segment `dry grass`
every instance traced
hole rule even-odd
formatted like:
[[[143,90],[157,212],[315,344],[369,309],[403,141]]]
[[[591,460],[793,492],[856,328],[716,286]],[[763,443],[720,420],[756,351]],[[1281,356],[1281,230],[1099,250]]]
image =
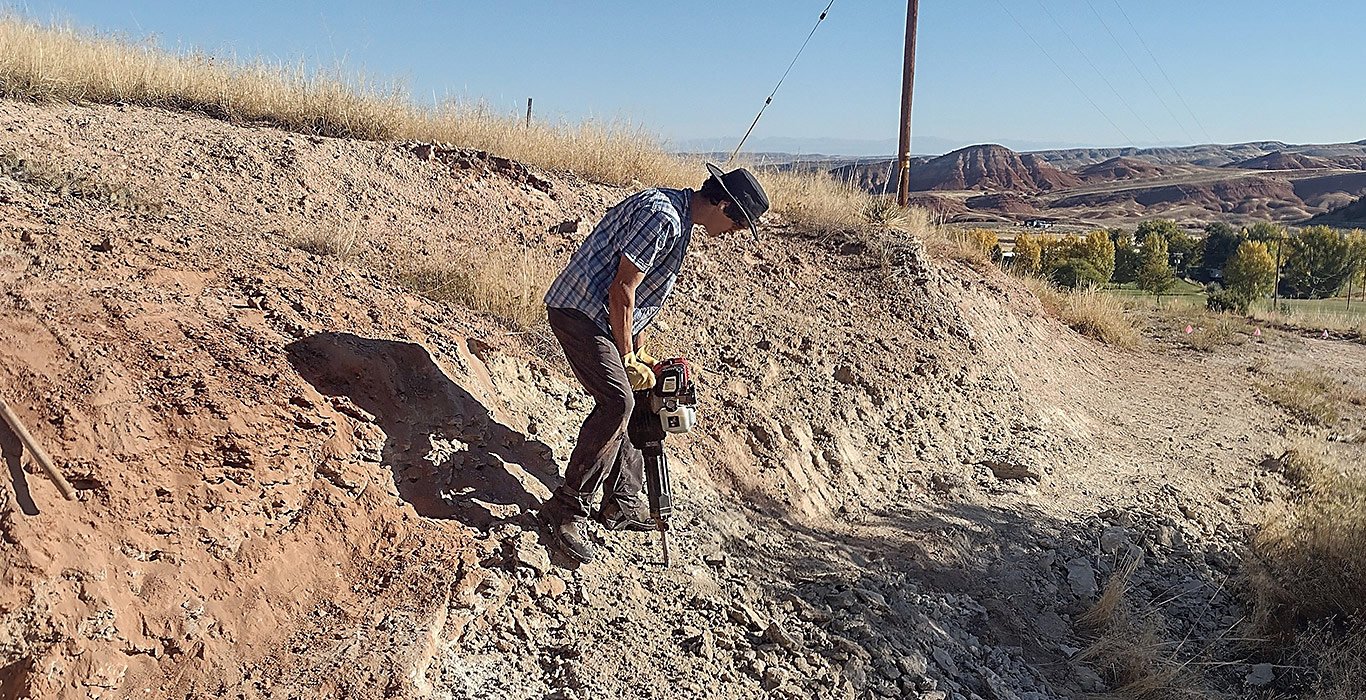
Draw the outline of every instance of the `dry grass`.
[[[1120,606],[1129,591],[1129,582],[1140,562],[1135,558],[1128,558],[1114,573],[1108,581],[1098,601],[1077,619],[1086,628],[1095,631],[1103,630],[1115,622],[1120,611]]]
[[[932,253],[940,257],[964,261],[979,269],[983,269],[992,263],[992,250],[996,243],[995,235],[984,229],[968,229],[950,226],[936,226],[926,240],[927,246]]]
[[[1246,321],[1240,317],[1224,314],[1206,314],[1190,325],[1195,326],[1191,334],[1185,336],[1185,342],[1191,348],[1206,352],[1211,352],[1222,346],[1239,345],[1247,341]]]
[[[1323,310],[1289,308],[1282,311],[1274,311],[1267,309],[1259,309],[1254,307],[1249,314],[1249,318],[1276,326],[1313,331],[1327,330],[1348,337],[1366,338],[1366,317],[1358,313],[1349,314],[1344,311],[1339,312]],[[1363,308],[1354,301],[1353,310]]]
[[[541,324],[545,318],[545,308],[542,298],[557,270],[545,256],[532,249],[491,248],[480,252],[478,257],[454,254],[410,259],[399,272],[401,282],[413,292],[434,299],[458,304],[474,310],[499,317],[518,329],[524,330]]]
[[[364,236],[363,230],[355,220],[344,219],[329,228],[317,228],[296,234],[286,242],[293,247],[321,256],[332,256],[344,260],[349,260],[361,252]]]
[[[1302,421],[1311,424],[1330,426],[1337,424],[1341,419],[1343,410],[1347,404],[1361,405],[1366,404],[1366,394],[1323,370],[1312,371],[1299,370],[1256,385],[1269,399]]]
[[[1316,700],[1359,700],[1366,697],[1366,633],[1358,632],[1345,634],[1329,626],[1321,626],[1312,632],[1301,636],[1298,643],[1296,656],[1302,659],[1316,671],[1311,688],[1312,696]]]
[[[1110,578],[1098,602],[1077,618],[1078,622],[1096,635],[1096,640],[1077,657],[1095,667],[1112,684],[1114,696],[1126,700],[1168,700],[1178,698],[1208,698],[1203,681],[1195,666],[1179,661],[1174,655],[1181,645],[1173,645],[1157,611],[1139,609],[1128,597],[1130,579],[1137,567],[1137,561],[1131,559],[1122,564]]]
[[[1322,444],[1300,441],[1287,455],[1287,476],[1298,485],[1299,497],[1273,511],[1253,541],[1254,557],[1248,579],[1256,601],[1260,619],[1288,623],[1296,619],[1339,618],[1359,616],[1366,612],[1366,473],[1360,464],[1350,464]]]
[[[704,177],[699,163],[667,153],[650,133],[631,124],[595,123],[572,125],[533,123],[529,128],[518,115],[498,115],[486,107],[454,104],[432,109],[419,107],[397,88],[296,66],[241,63],[233,59],[191,52],[174,54],[120,37],[93,37],[68,28],[46,26],[11,16],[0,18],[0,97],[102,103],[122,102],[196,112],[231,121],[265,123],[289,130],[325,136],[375,140],[408,140],[448,143],[485,150],[549,170],[568,171],[594,181],[621,186],[697,186]],[[863,213],[872,197],[823,175],[768,172],[763,177],[776,213],[791,223],[818,233],[869,228]]]
[[[1060,320],[1081,333],[1111,345],[1126,348],[1136,347],[1140,336],[1126,313],[1122,301],[1097,289],[1087,289],[1072,291],[1062,289],[1043,277],[1026,275],[1019,277],[1041,303],[1048,314]]]

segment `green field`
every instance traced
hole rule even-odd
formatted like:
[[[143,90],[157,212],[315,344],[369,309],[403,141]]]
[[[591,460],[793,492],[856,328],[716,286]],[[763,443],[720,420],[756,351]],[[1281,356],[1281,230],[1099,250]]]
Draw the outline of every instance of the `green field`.
[[[1366,300],[1354,295],[1349,308],[1346,297],[1323,299],[1280,299],[1278,309],[1273,309],[1272,299],[1262,299],[1253,303],[1250,315],[1253,319],[1296,326],[1362,333],[1366,333]],[[1178,280],[1177,284],[1159,300],[1151,294],[1135,288],[1132,284],[1107,286],[1106,292],[1123,298],[1125,302],[1139,308],[1161,308],[1170,310],[1185,309],[1204,309],[1207,297],[1200,285]]]

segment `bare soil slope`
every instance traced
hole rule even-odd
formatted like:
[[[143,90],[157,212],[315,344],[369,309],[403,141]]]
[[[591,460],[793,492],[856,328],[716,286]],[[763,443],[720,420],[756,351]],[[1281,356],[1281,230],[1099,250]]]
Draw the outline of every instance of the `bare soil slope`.
[[[1137,589],[1190,588],[1171,614],[1203,622],[1240,614],[1238,602],[1212,585],[1237,567],[1242,523],[1279,482],[1248,467],[1279,447],[1286,418],[1253,392],[1229,389],[1230,379],[1313,347],[1350,377],[1366,375],[1361,347],[1279,336],[1211,357],[1155,347],[1132,355],[1097,346],[1045,316],[1033,298],[997,271],[930,259],[914,239],[872,248],[808,236],[773,219],[758,245],[743,239],[698,240],[674,302],[651,342],[705,362],[701,432],[671,443],[678,501],[675,567],[661,570],[652,539],[596,532],[602,560],[574,569],[551,557],[532,511],[557,483],[587,402],[543,331],[522,332],[398,287],[399,261],[412,256],[494,264],[504,250],[528,250],[558,265],[621,192],[459,149],[312,138],[157,110],[1,102],[0,147],[110,185],[119,197],[51,185],[18,168],[0,176],[0,390],[77,485],[81,499],[67,503],[28,463],[9,434],[0,437],[11,480],[0,530],[0,686],[6,697],[434,697],[438,698],[1079,697],[1105,686],[1073,653],[1086,643],[1072,622],[1125,554],[1145,556]],[[1245,667],[1221,670],[1235,687]]]

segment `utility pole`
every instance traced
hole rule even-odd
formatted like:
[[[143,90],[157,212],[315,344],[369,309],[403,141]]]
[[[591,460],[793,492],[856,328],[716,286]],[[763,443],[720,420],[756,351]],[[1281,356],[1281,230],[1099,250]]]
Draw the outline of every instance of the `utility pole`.
[[[1286,231],[1279,231],[1276,239],[1277,245],[1275,277],[1273,285],[1273,312],[1279,312],[1279,281],[1281,269],[1281,251],[1284,237],[1289,233]]]
[[[526,122],[526,127],[530,128],[531,124],[532,112],[532,104],[533,98],[528,97],[527,103]]]
[[[915,59],[915,42],[918,13],[918,0],[908,0],[907,23],[904,60],[902,102],[900,124],[898,204],[903,207],[907,205],[909,194],[909,182],[912,93]]]

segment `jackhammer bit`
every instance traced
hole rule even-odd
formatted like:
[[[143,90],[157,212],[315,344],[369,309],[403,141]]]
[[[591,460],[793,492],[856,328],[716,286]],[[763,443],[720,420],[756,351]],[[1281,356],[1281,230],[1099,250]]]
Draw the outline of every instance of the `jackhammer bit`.
[[[672,499],[667,457],[663,449],[662,441],[651,441],[642,450],[647,490],[647,495],[650,513],[656,524],[660,533],[663,552],[663,564],[666,568],[670,566],[670,554],[668,538],[669,527],[668,522],[672,512]]]
[[[696,394],[688,362],[680,357],[657,363],[654,368],[657,379],[654,389],[640,390],[635,393],[635,409],[628,423],[628,438],[642,452],[649,509],[660,533],[663,552],[663,563],[666,568],[671,565],[668,537],[672,503],[671,483],[667,458],[662,444],[669,433],[690,432],[696,421]]]

